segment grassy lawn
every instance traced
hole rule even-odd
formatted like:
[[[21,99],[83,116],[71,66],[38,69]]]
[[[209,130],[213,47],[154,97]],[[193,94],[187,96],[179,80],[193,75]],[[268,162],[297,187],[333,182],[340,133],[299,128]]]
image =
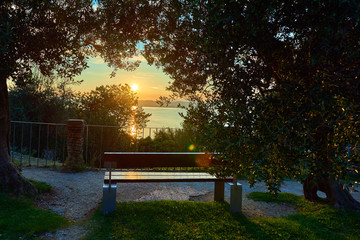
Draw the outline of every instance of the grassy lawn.
[[[0,193],[0,239],[35,239],[38,234],[44,232],[53,231],[60,227],[66,226],[68,223],[66,219],[49,211],[44,210],[34,207],[32,199],[27,197],[14,197],[4,193]],[[44,183],[32,181],[33,184],[41,191],[50,191],[51,187]]]
[[[276,200],[270,195],[263,193],[253,193],[248,197],[254,200],[292,203],[298,210],[297,214],[281,218],[255,218],[249,219],[244,216],[234,216],[229,213],[229,207],[228,203],[177,201],[126,202],[118,203],[116,212],[105,216],[98,209],[93,218],[92,231],[86,239],[304,239],[308,240],[313,239],[337,239],[360,239],[360,213],[339,211],[324,204],[316,204],[305,201],[302,197],[291,194],[281,194]]]

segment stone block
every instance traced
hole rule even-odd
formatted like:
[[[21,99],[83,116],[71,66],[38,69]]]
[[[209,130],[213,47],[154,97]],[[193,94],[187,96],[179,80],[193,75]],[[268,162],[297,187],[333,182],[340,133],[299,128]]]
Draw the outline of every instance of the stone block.
[[[234,214],[241,214],[242,206],[242,185],[240,184],[235,185],[232,183],[230,183],[230,212]]]
[[[111,186],[109,189],[109,184],[103,184],[103,195],[102,212],[105,214],[112,212],[114,212],[116,208],[116,191],[117,187],[116,184],[111,184]]]

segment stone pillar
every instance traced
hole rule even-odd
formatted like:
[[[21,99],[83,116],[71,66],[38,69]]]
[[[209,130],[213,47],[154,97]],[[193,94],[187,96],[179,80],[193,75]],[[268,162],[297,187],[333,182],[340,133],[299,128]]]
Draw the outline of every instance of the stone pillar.
[[[80,119],[69,119],[67,123],[67,149],[68,155],[66,161],[66,167],[72,170],[79,170],[82,168],[83,164],[83,141],[84,141],[83,137],[84,129],[84,120]]]

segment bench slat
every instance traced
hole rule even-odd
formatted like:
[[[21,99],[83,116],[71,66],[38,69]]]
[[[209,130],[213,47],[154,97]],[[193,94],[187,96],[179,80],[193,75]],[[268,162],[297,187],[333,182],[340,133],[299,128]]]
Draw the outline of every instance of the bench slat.
[[[111,180],[112,183],[129,182],[230,182],[234,179],[231,178],[219,179],[207,173],[202,172],[198,173],[190,172],[192,173],[184,172],[136,172],[130,171],[128,172],[120,172],[112,173]],[[107,184],[109,181],[109,175],[107,171],[105,174],[104,182]]]
[[[197,152],[161,152],[163,153],[155,152],[104,152],[104,160],[105,164],[111,163],[112,168],[143,168],[166,167],[208,167],[213,165],[214,161],[210,154]]]

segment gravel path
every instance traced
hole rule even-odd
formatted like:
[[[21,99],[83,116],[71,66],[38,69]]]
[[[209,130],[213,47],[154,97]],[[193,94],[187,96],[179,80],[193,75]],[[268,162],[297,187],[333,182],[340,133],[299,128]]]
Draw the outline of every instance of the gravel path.
[[[41,208],[48,209],[65,217],[71,221],[78,223],[90,217],[101,202],[104,171],[86,171],[78,173],[67,173],[56,171],[46,168],[24,167],[21,173],[27,178],[48,183],[53,187],[53,191],[35,202]],[[117,195],[117,201],[143,201],[169,199],[174,200],[209,201],[213,200],[214,183],[126,183],[124,184],[118,184]],[[250,217],[258,216],[273,217],[279,217],[297,212],[291,204],[284,204],[257,202],[243,197],[243,210],[244,214]],[[44,239],[78,239],[82,237],[86,234],[86,227],[80,224],[76,224],[68,228],[59,230],[55,233],[48,233],[43,236]],[[303,193],[301,184],[293,181],[287,181],[281,186],[281,191],[302,195]],[[261,183],[257,184],[251,189],[245,180],[240,181],[243,186],[243,196],[253,191],[266,192],[267,190],[265,184]],[[229,202],[230,192],[230,187],[226,183],[225,190],[225,199]],[[360,193],[357,192],[352,195],[360,202]]]

